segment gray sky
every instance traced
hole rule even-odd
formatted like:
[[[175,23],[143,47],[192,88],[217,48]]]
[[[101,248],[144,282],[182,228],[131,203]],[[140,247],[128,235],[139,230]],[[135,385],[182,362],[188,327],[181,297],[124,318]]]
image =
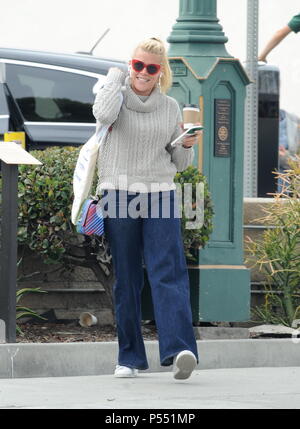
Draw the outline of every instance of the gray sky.
[[[75,52],[79,50],[89,50],[108,26],[111,30],[95,51],[96,55],[123,59],[127,60],[137,42],[149,36],[159,36],[165,40],[169,35],[178,15],[179,9],[179,0],[43,0],[1,0],[1,7],[0,46],[8,47],[46,50],[60,52]],[[269,57],[269,64],[275,65],[280,68],[281,76],[281,107],[300,116],[300,33],[296,34],[292,33]],[[246,54],[246,14],[247,0],[218,0],[218,16],[225,33],[229,39],[227,49],[229,53],[244,62]],[[286,25],[292,16],[300,12],[300,0],[260,0],[260,19],[259,23],[260,49],[277,29]]]

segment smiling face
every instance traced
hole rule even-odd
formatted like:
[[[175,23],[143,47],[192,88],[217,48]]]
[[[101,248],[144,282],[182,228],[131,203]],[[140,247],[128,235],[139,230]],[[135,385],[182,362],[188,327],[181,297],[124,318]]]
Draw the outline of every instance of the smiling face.
[[[156,86],[161,74],[162,68],[158,73],[154,75],[150,75],[145,68],[139,72],[135,71],[131,65],[131,70],[130,74],[131,80],[131,86],[133,90],[136,94],[146,96],[150,95],[152,91]],[[138,48],[134,54],[133,59],[139,60],[145,63],[146,65],[151,64],[161,64],[163,58],[159,55],[150,53]]]

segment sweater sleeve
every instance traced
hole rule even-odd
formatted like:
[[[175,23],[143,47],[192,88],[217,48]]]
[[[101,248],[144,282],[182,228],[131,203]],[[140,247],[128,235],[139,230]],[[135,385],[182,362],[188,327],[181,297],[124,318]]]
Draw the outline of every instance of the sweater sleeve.
[[[175,116],[176,118],[176,123],[174,132],[172,136],[171,140],[166,147],[166,150],[170,153],[171,157],[171,161],[175,164],[178,172],[184,171],[187,167],[193,163],[194,155],[194,147],[189,148],[185,148],[180,144],[171,147],[171,142],[179,136],[183,132],[180,123],[182,123],[182,118],[179,106],[176,101],[177,111]]]
[[[291,30],[296,33],[298,33],[300,30],[300,13],[296,15],[289,21],[288,25]]]
[[[97,121],[99,121],[103,125],[109,125],[116,121],[120,110],[119,94],[125,79],[125,74],[120,70],[116,68],[111,68],[107,75],[105,84],[100,88],[96,96],[95,101],[93,107],[93,114]]]

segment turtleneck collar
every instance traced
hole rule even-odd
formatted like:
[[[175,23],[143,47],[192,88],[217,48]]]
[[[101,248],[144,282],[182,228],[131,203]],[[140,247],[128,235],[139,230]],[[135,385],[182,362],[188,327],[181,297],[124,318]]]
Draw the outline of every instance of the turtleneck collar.
[[[158,87],[154,88],[147,100],[141,100],[137,94],[132,90],[130,83],[130,77],[128,76],[125,81],[124,103],[129,110],[146,113],[155,111],[158,106],[161,95]]]

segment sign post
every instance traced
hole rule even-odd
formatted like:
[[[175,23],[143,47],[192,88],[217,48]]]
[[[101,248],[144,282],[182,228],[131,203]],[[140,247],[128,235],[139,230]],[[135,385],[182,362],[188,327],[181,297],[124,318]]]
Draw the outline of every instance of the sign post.
[[[12,343],[16,341],[16,293],[17,271],[17,228],[18,206],[18,165],[24,164],[41,165],[42,163],[36,159],[27,152],[19,145],[15,143],[8,143],[0,142],[0,154],[2,181],[1,223],[0,249],[0,324],[4,326],[5,338],[0,340],[8,343]]]

